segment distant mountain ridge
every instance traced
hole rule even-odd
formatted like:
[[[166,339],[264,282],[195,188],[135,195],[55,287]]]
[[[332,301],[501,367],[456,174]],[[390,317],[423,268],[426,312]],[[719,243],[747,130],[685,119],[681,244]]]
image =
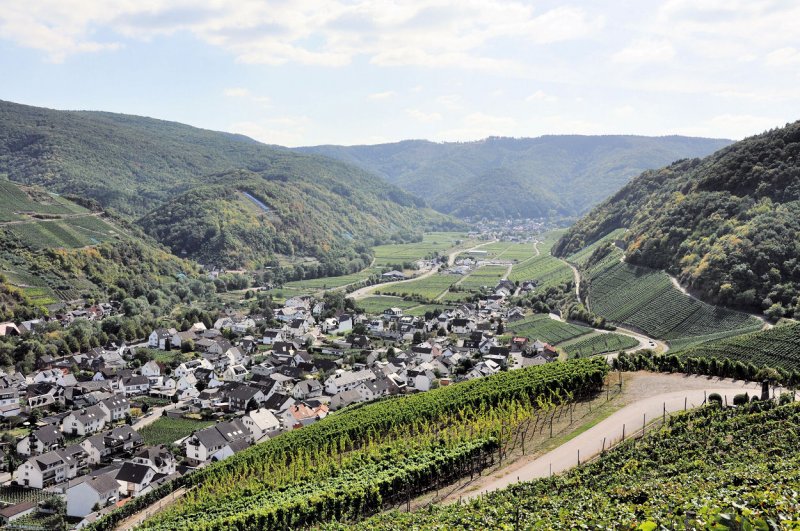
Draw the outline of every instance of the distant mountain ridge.
[[[651,137],[627,135],[601,136],[563,135],[532,138],[514,138],[492,137],[477,142],[443,143],[415,140],[368,146],[342,146],[328,145],[298,148],[300,152],[320,154],[358,165],[383,177],[406,191],[426,200],[432,206],[442,212],[462,217],[570,217],[582,214],[626,184],[630,179],[647,169],[657,168],[679,159],[705,156],[729,144],[730,140],[683,137],[679,136]]]
[[[771,317],[800,317],[800,126],[799,122],[742,140],[703,159],[682,160],[659,170],[646,171],[577,222],[553,248],[554,255],[567,256],[620,227],[629,229],[623,236],[627,261],[670,271],[686,286],[708,301],[765,313]]]
[[[364,244],[407,239],[424,230],[461,225],[425,207],[425,202],[359,167],[320,156],[297,153],[281,147],[262,144],[244,136],[204,130],[182,124],[142,117],[94,111],[59,111],[0,101],[0,175],[19,183],[38,185],[50,191],[88,198],[133,220],[143,217],[142,226],[177,252],[186,251],[186,256],[227,267],[256,267],[275,260],[279,248],[297,255],[329,260],[332,248],[340,259],[349,263],[361,253],[355,249],[354,235]],[[211,200],[208,187],[229,191],[242,189],[245,184],[252,189],[272,190],[260,198],[274,210],[268,220],[247,201],[226,204],[228,211],[206,212],[181,208],[181,201],[191,199],[194,207],[214,209],[213,201],[196,201],[202,195]],[[212,241],[201,250],[198,243],[207,235]],[[249,245],[251,250],[243,253],[242,245]]]

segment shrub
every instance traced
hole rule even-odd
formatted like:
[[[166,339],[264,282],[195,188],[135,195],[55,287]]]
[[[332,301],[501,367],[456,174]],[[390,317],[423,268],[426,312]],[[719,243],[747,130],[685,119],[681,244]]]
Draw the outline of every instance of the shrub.
[[[721,395],[717,393],[711,393],[708,397],[708,402],[709,404],[713,404],[720,405],[721,407],[723,401]]]
[[[749,402],[749,397],[747,393],[741,393],[743,394],[738,394],[734,396],[733,401],[733,405],[738,406],[746,404]]]

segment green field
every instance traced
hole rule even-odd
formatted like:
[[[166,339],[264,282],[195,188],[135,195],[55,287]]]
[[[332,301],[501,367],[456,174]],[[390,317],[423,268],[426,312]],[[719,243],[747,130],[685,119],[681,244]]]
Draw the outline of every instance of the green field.
[[[469,291],[480,291],[484,286],[492,290],[505,275],[508,267],[502,266],[483,266],[475,270],[463,279],[459,285],[460,288]]]
[[[740,329],[749,329],[758,324],[758,320],[751,316],[701,302],[684,294],[673,285],[670,279],[664,272],[636,266],[620,262],[621,250],[611,254],[588,271],[590,308],[594,313],[604,316],[610,321],[634,327],[653,337],[670,340],[712,334]]]
[[[388,286],[384,288],[379,287],[374,293],[377,294],[393,294],[401,296],[407,296],[416,297],[425,300],[432,301],[447,290],[451,286],[462,278],[458,275],[435,274],[429,277]]]
[[[207,421],[179,418],[171,418],[163,416],[153,423],[138,431],[142,436],[146,445],[158,445],[162,444],[166,445],[171,444],[175,441],[185,437],[196,431],[215,424],[215,421]]]
[[[535,314],[519,321],[508,323],[504,333],[527,337],[533,340],[537,339],[555,345],[592,332],[591,328],[558,321],[551,318],[547,315]]]
[[[372,275],[381,273],[376,269],[366,269],[356,273],[335,277],[326,277],[288,282],[282,287],[294,290],[321,290],[338,288],[368,279]]]
[[[407,262],[414,262],[434,253],[441,253],[456,246],[458,241],[465,242],[467,237],[466,233],[444,232],[425,233],[422,242],[415,243],[382,245],[373,248],[376,266],[382,266]]]
[[[713,358],[735,362],[752,363],[758,367],[769,367],[791,371],[800,371],[800,324],[790,324],[776,327],[769,330],[754,332],[739,336],[713,341],[691,348],[680,351],[678,355],[682,358]]]
[[[573,276],[572,272],[568,265],[558,259],[547,254],[536,257],[523,263],[514,265],[508,280],[524,282],[531,280],[537,281],[537,289],[561,285],[572,280]]]
[[[635,339],[629,336],[613,333],[598,333],[561,345],[560,345],[567,353],[569,357],[586,357],[594,355],[620,351],[632,348],[638,346],[639,342]]]
[[[404,310],[421,304],[415,301],[408,301],[398,297],[385,296],[375,295],[356,301],[356,306],[363,309],[367,314],[372,315],[382,314],[385,309],[396,307]]]

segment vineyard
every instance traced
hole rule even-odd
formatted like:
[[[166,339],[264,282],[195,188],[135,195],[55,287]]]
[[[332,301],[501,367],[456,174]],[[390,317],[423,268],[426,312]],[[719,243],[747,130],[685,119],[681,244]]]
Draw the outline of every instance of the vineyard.
[[[386,309],[395,307],[404,310],[420,305],[415,301],[408,301],[398,297],[390,296],[373,295],[357,301],[357,306],[362,309],[368,314],[373,315],[380,314]]]
[[[77,248],[101,243],[115,238],[116,234],[111,226],[96,216],[86,216],[82,217],[43,221],[34,221],[4,226],[6,230],[35,248]]]
[[[287,432],[186,477],[183,482],[192,488],[178,503],[144,523],[143,529],[281,529],[306,527],[334,519],[353,521],[462,476],[474,474],[503,456],[503,448],[516,442],[520,426],[531,424],[532,419],[561,401],[597,392],[609,368],[603,359],[586,359],[510,371],[429,391],[349,408],[299,430]],[[124,514],[120,511],[95,524],[95,529],[108,529]]]
[[[638,346],[639,342],[632,337],[625,335],[613,333],[599,333],[561,346],[567,353],[571,357],[577,358],[612,352],[616,352]]]
[[[306,290],[320,290],[337,288],[365,280],[369,278],[373,275],[380,274],[380,271],[376,269],[366,269],[356,273],[334,277],[325,277],[289,282],[284,284],[284,288]]]
[[[32,189],[24,189],[17,185],[6,180],[0,179],[0,222],[26,219],[17,213],[33,213],[53,215],[64,215],[86,213],[87,210],[56,195]]]
[[[552,344],[558,344],[592,332],[591,328],[558,321],[551,318],[547,315],[531,315],[519,321],[511,322],[506,325],[506,333],[540,340]]]
[[[621,252],[614,252],[588,270],[589,303],[592,311],[613,322],[626,324],[641,330],[651,336],[668,340],[699,336],[740,329],[748,329],[758,324],[758,320],[749,315],[706,304],[684,294],[674,286],[668,276],[663,272],[631,265],[620,261]]]
[[[548,254],[543,254],[523,263],[514,265],[509,276],[509,280],[522,282],[532,280],[537,281],[537,290],[560,285],[573,280],[573,275],[571,269],[562,261]]]
[[[781,406],[755,404],[739,408],[706,407],[670,418],[664,427],[643,438],[630,440],[595,461],[554,477],[519,484],[465,503],[432,507],[412,513],[394,511],[371,518],[356,527],[373,530],[418,529],[612,529],[645,530],[668,529],[797,529],[800,510],[800,431],[800,403]],[[344,529],[342,525],[334,522],[322,527],[328,529]]]
[[[507,270],[507,266],[483,266],[474,271],[460,282],[459,288],[468,291],[480,291],[482,287],[487,287],[492,290],[504,276]]]
[[[625,229],[616,229],[604,237],[589,245],[577,252],[567,257],[567,261],[581,268],[585,267],[589,259],[598,248],[608,242],[612,242],[622,238],[626,231]]]
[[[163,444],[167,445],[171,444],[175,441],[185,437],[196,431],[207,427],[215,423],[212,421],[206,421],[163,416],[153,423],[139,430],[140,435],[143,437],[145,444],[154,446]]]
[[[705,343],[701,345],[681,351],[678,355],[682,358],[708,358],[733,362],[752,363],[757,367],[768,367],[790,371],[800,371],[800,324],[789,324],[765,330]]]

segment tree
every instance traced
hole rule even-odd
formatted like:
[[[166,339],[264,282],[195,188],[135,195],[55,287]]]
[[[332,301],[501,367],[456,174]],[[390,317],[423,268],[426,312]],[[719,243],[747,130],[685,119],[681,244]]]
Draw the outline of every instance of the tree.
[[[246,408],[246,412],[254,411],[255,410],[259,409],[259,405],[257,401],[255,399],[251,398],[247,403]]]
[[[171,401],[173,404],[177,404],[179,402],[179,398],[177,394],[177,393],[173,395],[172,394]]]
[[[189,353],[194,351],[195,347],[194,341],[190,339],[188,339],[181,342],[181,352],[184,353]]]
[[[141,410],[143,414],[145,414],[149,411],[150,407],[151,406],[147,403],[143,403],[141,407]]]
[[[413,343],[418,344],[416,343],[421,343],[424,339],[423,335],[420,331],[416,331],[413,336]]]
[[[497,327],[496,333],[498,334],[496,335],[502,335],[504,332],[505,331],[504,326],[502,322],[500,322]]]

